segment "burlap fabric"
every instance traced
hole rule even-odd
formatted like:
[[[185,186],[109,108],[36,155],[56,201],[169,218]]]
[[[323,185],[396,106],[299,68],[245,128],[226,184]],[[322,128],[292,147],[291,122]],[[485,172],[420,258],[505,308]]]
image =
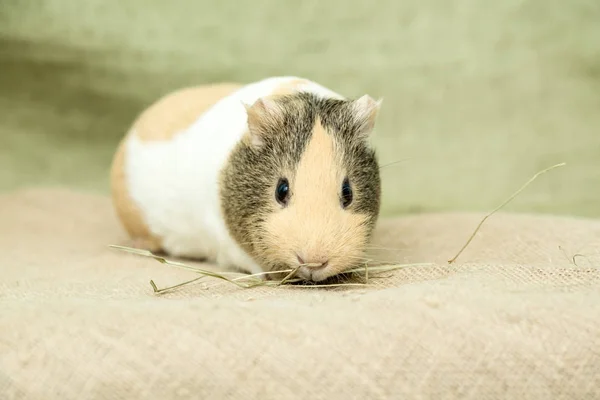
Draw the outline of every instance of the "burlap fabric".
[[[407,268],[391,274],[371,288],[311,289],[287,288],[240,289],[211,279],[161,296],[154,295],[147,281],[154,279],[161,287],[192,278],[193,273],[170,268],[152,260],[107,249],[107,244],[122,243],[124,236],[115,219],[108,199],[62,191],[37,190],[14,193],[0,198],[0,398],[5,399],[460,399],[600,399],[600,221],[507,214],[494,215],[455,265],[445,263],[459,248],[482,216],[469,214],[424,215],[381,221],[375,242],[378,247],[394,248],[384,255],[400,262],[435,262],[436,266]]]

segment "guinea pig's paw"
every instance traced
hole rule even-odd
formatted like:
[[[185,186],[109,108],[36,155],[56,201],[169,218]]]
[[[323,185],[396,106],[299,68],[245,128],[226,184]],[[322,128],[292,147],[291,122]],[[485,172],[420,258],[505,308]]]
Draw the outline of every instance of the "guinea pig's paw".
[[[248,275],[252,279],[264,282],[270,279],[270,275],[262,272],[258,272],[256,273],[252,273]]]
[[[263,282],[264,282],[270,279],[269,275],[261,274],[262,275],[257,275],[255,278]]]

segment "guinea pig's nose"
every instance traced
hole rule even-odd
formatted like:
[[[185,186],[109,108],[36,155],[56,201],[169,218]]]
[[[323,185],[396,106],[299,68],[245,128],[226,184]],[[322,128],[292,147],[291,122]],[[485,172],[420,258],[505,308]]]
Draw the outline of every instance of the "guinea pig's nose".
[[[328,261],[324,256],[318,257],[313,257],[307,258],[307,262],[299,255],[297,255],[297,259],[301,266],[302,265],[311,268],[323,268],[328,265]]]

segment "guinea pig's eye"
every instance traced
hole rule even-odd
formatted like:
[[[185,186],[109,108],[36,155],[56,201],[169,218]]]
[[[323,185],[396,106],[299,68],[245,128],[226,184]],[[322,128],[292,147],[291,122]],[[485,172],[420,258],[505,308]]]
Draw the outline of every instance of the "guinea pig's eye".
[[[348,178],[345,178],[342,185],[341,200],[343,208],[347,208],[352,202],[353,198],[353,192],[349,182]]]
[[[289,199],[289,183],[287,179],[286,178],[282,178],[278,181],[275,193],[276,200],[282,205],[286,206]]]

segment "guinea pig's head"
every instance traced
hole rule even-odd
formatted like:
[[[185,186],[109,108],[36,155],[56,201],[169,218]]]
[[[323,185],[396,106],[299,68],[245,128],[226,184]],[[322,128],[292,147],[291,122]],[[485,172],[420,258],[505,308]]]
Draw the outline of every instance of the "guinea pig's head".
[[[221,176],[221,204],[228,229],[234,238],[266,272],[298,268],[295,276],[314,281],[321,281],[365,262],[364,254],[379,214],[381,190],[379,170],[376,154],[368,142],[381,104],[367,95],[355,100],[323,98],[309,93],[302,92],[283,96],[263,98],[250,105],[245,105],[247,113],[247,132],[232,152]]]

